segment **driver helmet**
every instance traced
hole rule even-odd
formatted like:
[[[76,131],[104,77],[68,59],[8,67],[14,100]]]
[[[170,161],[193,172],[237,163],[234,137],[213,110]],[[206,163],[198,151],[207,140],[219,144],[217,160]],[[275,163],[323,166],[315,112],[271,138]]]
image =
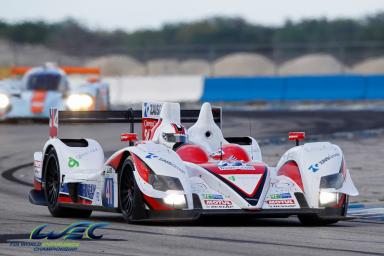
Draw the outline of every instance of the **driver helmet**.
[[[179,145],[182,144],[187,143],[187,136],[185,127],[179,124],[171,123],[167,123],[169,124],[165,124],[159,132],[158,135],[158,141],[159,143],[164,145],[169,148],[173,149]]]

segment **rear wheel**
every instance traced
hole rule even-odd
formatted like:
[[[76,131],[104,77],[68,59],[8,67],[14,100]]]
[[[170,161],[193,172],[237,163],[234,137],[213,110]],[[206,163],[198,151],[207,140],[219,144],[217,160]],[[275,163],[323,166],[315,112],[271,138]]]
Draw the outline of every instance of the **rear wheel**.
[[[44,173],[45,187],[44,191],[45,195],[48,205],[48,209],[52,216],[57,217],[76,217],[85,218],[90,216],[92,212],[91,210],[83,210],[66,208],[58,205],[58,200],[60,189],[60,170],[58,158],[55,149],[51,148],[48,153],[46,159],[44,167]]]
[[[132,222],[135,220],[141,219],[145,217],[145,209],[143,201],[143,197],[134,177],[134,167],[133,162],[131,157],[128,157],[125,161],[123,165],[122,170],[120,174],[119,185],[119,199],[120,209],[124,218],[128,222]]]

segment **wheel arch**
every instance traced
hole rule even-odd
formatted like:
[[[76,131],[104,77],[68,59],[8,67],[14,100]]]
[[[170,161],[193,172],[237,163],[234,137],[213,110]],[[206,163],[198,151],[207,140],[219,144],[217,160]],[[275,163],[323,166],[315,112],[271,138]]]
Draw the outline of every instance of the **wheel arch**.
[[[55,149],[56,152],[56,150],[54,146],[55,145],[49,144],[45,146],[43,153],[42,170],[42,180],[43,184],[42,188],[44,191],[45,187],[45,181],[46,171],[45,171],[47,156],[48,156],[48,152],[52,149]]]

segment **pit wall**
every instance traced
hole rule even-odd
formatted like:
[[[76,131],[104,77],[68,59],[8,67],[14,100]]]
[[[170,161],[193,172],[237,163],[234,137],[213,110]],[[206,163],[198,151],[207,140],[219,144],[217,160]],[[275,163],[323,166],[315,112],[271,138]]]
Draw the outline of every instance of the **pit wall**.
[[[228,101],[279,101],[302,100],[315,101],[322,100],[377,100],[384,99],[384,75],[334,75],[330,76],[297,76],[275,77],[237,77],[205,78],[198,76],[133,77],[105,78],[111,84],[111,101],[115,104],[126,104],[151,100],[163,101],[192,102],[204,101],[215,102],[219,101],[223,102]]]

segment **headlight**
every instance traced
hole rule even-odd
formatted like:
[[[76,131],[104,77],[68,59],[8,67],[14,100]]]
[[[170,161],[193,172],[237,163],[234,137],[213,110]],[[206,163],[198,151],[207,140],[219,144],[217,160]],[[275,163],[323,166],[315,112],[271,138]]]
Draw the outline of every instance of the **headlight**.
[[[84,94],[74,94],[72,95],[71,95],[67,98],[66,103],[68,107],[71,111],[87,110],[91,109],[90,108],[94,103],[93,99],[90,95]]]
[[[178,205],[178,209],[181,206],[185,206],[186,204],[185,196],[182,194],[168,194],[163,200],[165,204],[170,205],[174,207],[177,207]]]
[[[9,106],[10,102],[9,97],[7,95],[0,93],[0,110],[4,110],[5,109]]]
[[[334,205],[338,203],[338,193],[327,192],[325,191],[321,191],[319,196],[320,206],[327,206]]]
[[[322,177],[320,183],[320,188],[331,188],[340,189],[342,186],[344,182],[344,178],[345,179],[342,173],[338,173],[334,174],[325,176]]]
[[[175,190],[183,190],[182,184],[181,183],[179,179],[174,177],[159,175],[157,175],[152,172],[151,174],[150,172],[148,179],[148,183],[152,185],[153,188],[160,191]]]

